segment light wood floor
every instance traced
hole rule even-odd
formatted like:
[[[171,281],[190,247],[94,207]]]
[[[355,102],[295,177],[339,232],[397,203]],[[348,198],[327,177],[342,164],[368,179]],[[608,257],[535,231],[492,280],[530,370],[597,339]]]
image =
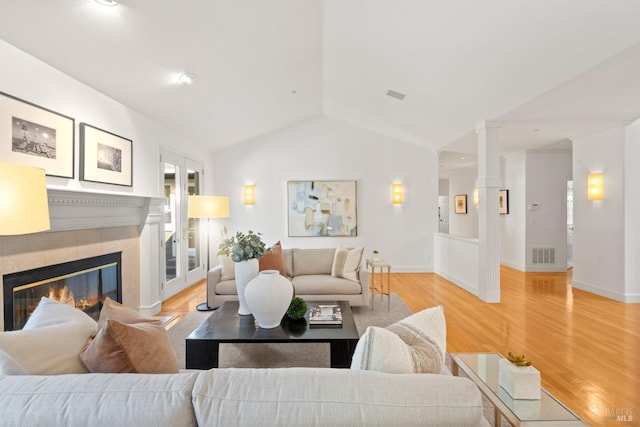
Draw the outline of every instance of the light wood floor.
[[[595,426],[640,426],[640,304],[624,304],[571,288],[571,273],[524,273],[502,266],[501,273],[501,304],[487,304],[435,274],[415,273],[392,274],[392,288],[414,312],[436,305],[444,306],[447,323],[447,351],[452,352],[475,352],[524,353],[542,373],[542,386],[563,402],[587,422]],[[204,281],[164,303],[161,315],[175,315],[183,317],[205,298]],[[632,422],[616,422],[610,415],[615,411],[633,416]]]

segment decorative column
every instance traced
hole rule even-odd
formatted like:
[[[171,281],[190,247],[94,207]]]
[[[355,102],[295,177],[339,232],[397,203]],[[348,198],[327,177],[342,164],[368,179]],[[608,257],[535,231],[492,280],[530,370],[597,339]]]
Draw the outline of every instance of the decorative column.
[[[162,291],[161,287],[163,279],[163,272],[164,264],[160,261],[165,257],[161,250],[162,234],[163,230],[161,226],[164,219],[164,198],[151,198],[148,202],[148,212],[144,224],[140,228],[140,237],[139,241],[140,251],[140,304],[138,308],[141,314],[147,316],[153,316],[161,310],[162,298]]]
[[[499,191],[503,185],[500,173],[499,138],[499,125],[485,121],[480,121],[476,126],[478,149],[478,175],[476,183],[479,193],[478,219],[479,223],[479,276],[478,297],[486,302],[495,303],[500,302],[500,244],[499,201]]]

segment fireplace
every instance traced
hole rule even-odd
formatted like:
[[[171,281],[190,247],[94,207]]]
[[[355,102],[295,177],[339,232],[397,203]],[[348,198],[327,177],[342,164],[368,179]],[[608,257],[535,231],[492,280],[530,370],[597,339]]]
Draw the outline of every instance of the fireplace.
[[[4,329],[8,331],[21,329],[43,296],[51,298],[73,306],[82,310],[93,318],[97,320],[104,300],[108,297],[122,303],[122,287],[121,252],[108,254],[10,274],[3,276],[4,300]]]

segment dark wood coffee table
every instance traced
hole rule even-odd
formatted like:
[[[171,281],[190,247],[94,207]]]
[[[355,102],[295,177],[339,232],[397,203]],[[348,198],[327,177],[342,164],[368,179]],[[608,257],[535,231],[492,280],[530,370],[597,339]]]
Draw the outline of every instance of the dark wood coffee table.
[[[237,314],[238,306],[238,301],[230,301],[225,303],[186,338],[186,369],[208,369],[218,367],[219,345],[223,343],[330,343],[331,368],[349,368],[353,354],[359,338],[352,311],[348,301],[337,301],[341,308],[343,322],[342,327],[309,327],[308,322],[308,312],[306,316],[306,324],[297,324],[284,322],[278,327],[271,329],[263,329],[258,327],[255,322],[253,316],[241,316]]]

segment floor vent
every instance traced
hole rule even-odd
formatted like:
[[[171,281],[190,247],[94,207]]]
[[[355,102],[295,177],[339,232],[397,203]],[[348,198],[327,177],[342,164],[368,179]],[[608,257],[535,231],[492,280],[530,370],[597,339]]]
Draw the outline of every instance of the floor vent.
[[[532,248],[532,264],[555,264],[555,248]]]

